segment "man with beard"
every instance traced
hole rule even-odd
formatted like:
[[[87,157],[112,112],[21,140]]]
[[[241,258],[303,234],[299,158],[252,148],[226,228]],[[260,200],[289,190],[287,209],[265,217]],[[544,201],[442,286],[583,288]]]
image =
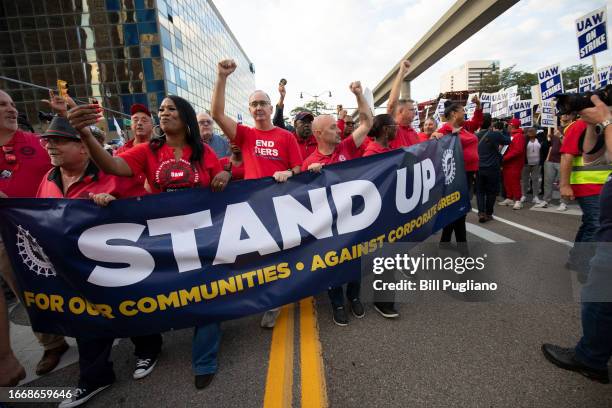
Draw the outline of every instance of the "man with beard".
[[[314,117],[312,113],[308,111],[300,111],[295,115],[294,122],[294,134],[301,152],[302,158],[306,158],[316,150],[317,146],[317,142],[312,132],[312,124]],[[282,82],[279,86],[279,90],[280,98],[275,111],[272,123],[275,126],[287,130],[283,119],[284,99],[286,92],[285,86]]]

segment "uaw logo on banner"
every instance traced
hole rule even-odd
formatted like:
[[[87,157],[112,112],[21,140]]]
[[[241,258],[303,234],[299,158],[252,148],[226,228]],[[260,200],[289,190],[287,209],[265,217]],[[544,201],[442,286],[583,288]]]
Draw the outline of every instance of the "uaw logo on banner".
[[[542,69],[537,72],[541,95],[542,100],[546,100],[551,98],[558,94],[563,92],[563,86],[561,70],[559,64],[555,64]]]
[[[575,21],[578,43],[579,57],[582,59],[608,49],[607,40],[607,11],[606,7],[602,7],[579,18]]]
[[[280,185],[269,178],[230,183],[223,193],[214,193],[207,189],[191,189],[114,201],[107,207],[99,207],[89,200],[43,199],[0,199],[0,231],[18,281],[21,296],[35,331],[85,337],[126,337],[195,326],[206,322],[227,320],[263,311],[326,291],[330,287],[360,278],[360,258],[394,241],[420,242],[469,211],[470,205],[460,143],[454,135],[386,153],[327,166],[318,174],[305,172]]]

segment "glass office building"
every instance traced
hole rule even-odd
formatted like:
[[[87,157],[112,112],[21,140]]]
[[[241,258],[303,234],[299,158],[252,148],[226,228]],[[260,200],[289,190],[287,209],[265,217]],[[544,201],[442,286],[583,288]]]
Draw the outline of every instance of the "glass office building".
[[[165,94],[175,94],[189,100],[198,112],[209,108],[215,79],[217,61],[226,58],[234,58],[239,66],[228,82],[225,113],[235,118],[242,117],[247,124],[253,121],[248,112],[248,96],[255,88],[254,67],[211,0],[0,0],[0,75],[48,87],[55,88],[58,78],[68,82],[71,95],[81,99],[96,97],[107,107],[127,114],[132,103],[144,103],[155,113]],[[48,97],[46,91],[0,79],[0,88],[5,90],[12,96],[20,112],[26,112],[30,123],[38,124],[38,110],[48,111],[49,107],[39,101]]]

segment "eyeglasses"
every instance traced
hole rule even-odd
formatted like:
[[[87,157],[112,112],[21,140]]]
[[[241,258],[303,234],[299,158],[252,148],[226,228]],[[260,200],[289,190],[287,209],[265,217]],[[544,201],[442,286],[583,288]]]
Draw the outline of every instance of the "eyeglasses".
[[[395,124],[391,124],[393,125],[384,125],[384,127],[392,128],[396,128],[400,126],[401,125]]]
[[[72,141],[76,141],[76,139],[69,138],[63,137],[49,137],[47,138],[42,138],[41,137],[40,142],[43,147],[45,147],[49,145],[59,146],[64,145]]]
[[[16,155],[14,153],[14,147],[11,145],[6,145],[1,147],[4,155],[5,162],[8,164],[15,164],[17,161]]]
[[[212,124],[214,122],[211,120],[201,120],[203,121],[198,121],[198,125],[208,126]]]
[[[262,101],[253,101],[249,103],[249,106],[253,108],[257,108],[258,106],[265,107],[270,105],[270,102],[265,100],[260,100]]]

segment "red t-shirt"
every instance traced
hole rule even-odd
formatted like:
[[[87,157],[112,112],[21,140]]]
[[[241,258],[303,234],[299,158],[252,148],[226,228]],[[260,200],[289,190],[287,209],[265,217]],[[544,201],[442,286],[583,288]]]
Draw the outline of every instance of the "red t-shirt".
[[[119,198],[130,197],[129,192],[133,187],[134,182],[133,178],[108,175],[98,169],[94,163],[90,162],[83,176],[69,187],[65,195],[63,192],[63,186],[59,167],[55,167],[50,170],[43,179],[38,187],[37,198],[59,198],[82,199],[89,199],[89,194],[107,193]]]
[[[405,126],[401,125],[396,128],[396,135],[394,139],[389,142],[389,146],[393,149],[404,147],[408,147],[412,145],[420,143],[422,141],[419,137],[416,131],[410,126]]]
[[[293,134],[281,128],[275,127],[268,131],[264,131],[238,124],[234,143],[240,147],[242,151],[245,171],[245,179],[253,179],[272,176],[278,171],[284,171],[301,165],[302,159],[299,146]]]
[[[463,152],[464,164],[465,171],[477,171],[479,168],[478,141],[477,136],[462,127],[459,132],[459,137]],[[436,131],[445,135],[453,133],[453,129],[451,125],[446,123]]]
[[[296,140],[300,149],[301,157],[304,158],[308,157],[312,153],[317,150],[317,143],[316,139],[313,134],[306,139],[303,139],[296,134],[294,134]]]
[[[233,180],[240,180],[244,179],[244,162],[238,165],[231,163],[230,156],[225,156],[227,157],[220,158],[219,161],[223,169],[231,172]],[[231,170],[230,167],[230,162],[231,164]]]
[[[419,132],[418,135],[422,143],[423,142],[428,141],[430,139],[430,135],[427,134],[423,132]]]
[[[35,197],[38,186],[45,175],[52,166],[48,155],[45,149],[41,146],[39,137],[35,134],[17,130],[11,140],[5,146],[5,150],[11,150],[12,154],[7,151],[5,154],[0,148],[0,191],[4,192],[8,197],[17,198],[28,198]],[[15,155],[15,161],[10,160],[10,155]]]
[[[214,152],[208,145],[204,144],[204,150],[201,162],[194,165],[190,164],[191,148],[187,145],[183,146],[181,160],[175,160],[174,149],[165,143],[158,149],[153,151],[148,143],[142,143],[119,155],[128,165],[134,174],[144,173],[150,186],[152,193],[157,193],[197,187],[208,187],[212,178],[223,170]]]
[[[131,139],[122,146],[116,149],[113,154],[115,156],[117,156],[122,153],[134,147],[134,143],[135,139]]]
[[[581,135],[584,133],[588,126],[587,123],[580,119],[578,119],[567,127],[565,130],[562,143],[560,150],[560,154],[570,154],[573,156],[581,156],[583,152],[581,150],[579,143]],[[603,187],[601,184],[573,184],[571,185],[574,195],[577,197],[583,197],[595,195],[599,195]]]
[[[309,165],[316,163],[321,163],[325,165],[344,161],[359,157],[361,156],[352,136],[341,141],[330,155],[323,155],[318,149],[306,158],[302,164],[302,171],[306,171]]]
[[[365,157],[377,154],[388,152],[394,150],[394,148],[388,147],[384,147],[374,140],[370,141],[370,142],[366,148],[364,154],[363,152],[363,157]]]

